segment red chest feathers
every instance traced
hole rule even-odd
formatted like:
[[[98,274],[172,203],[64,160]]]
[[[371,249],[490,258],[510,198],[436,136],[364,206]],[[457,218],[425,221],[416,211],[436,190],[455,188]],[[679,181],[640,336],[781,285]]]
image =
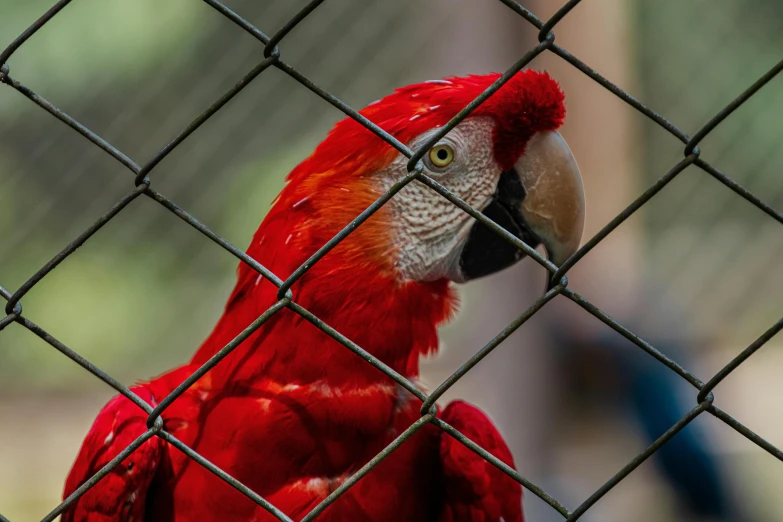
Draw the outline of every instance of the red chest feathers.
[[[304,516],[415,421],[418,417],[419,402],[393,384],[381,383],[360,387],[331,387],[320,381],[307,385],[285,385],[262,379],[248,388],[231,390],[231,396],[218,396],[197,387],[175,403],[168,421],[174,435],[297,521]],[[428,425],[418,432],[319,516],[319,520],[432,521],[440,499],[437,429]],[[172,448],[158,479],[164,491],[148,501],[148,514],[163,520],[275,520],[272,516],[217,477]]]

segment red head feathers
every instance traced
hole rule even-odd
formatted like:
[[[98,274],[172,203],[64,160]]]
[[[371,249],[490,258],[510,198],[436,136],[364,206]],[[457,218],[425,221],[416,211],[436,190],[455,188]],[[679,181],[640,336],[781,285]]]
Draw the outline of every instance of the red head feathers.
[[[506,169],[517,160],[524,150],[519,146],[527,140],[520,140],[520,136],[530,136],[535,132],[558,129],[565,118],[564,96],[557,83],[549,74],[525,69],[516,74],[467,117],[488,116],[495,120],[497,127],[494,138],[495,155],[502,168]],[[399,88],[392,94],[367,106],[360,113],[405,144],[427,130],[443,126],[499,78],[500,73],[485,74],[428,81]],[[308,174],[308,163],[312,161],[336,166],[348,160],[375,169],[391,160],[396,151],[352,118],[346,118],[336,124],[328,136],[316,149],[313,154],[291,173],[288,178],[291,183]]]

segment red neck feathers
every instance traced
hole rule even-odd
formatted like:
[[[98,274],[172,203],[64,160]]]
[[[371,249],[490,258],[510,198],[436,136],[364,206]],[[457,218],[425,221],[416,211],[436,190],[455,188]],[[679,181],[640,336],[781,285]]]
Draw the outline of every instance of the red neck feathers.
[[[418,376],[418,357],[437,349],[437,325],[451,318],[457,301],[448,281],[402,282],[393,269],[392,215],[385,206],[309,270],[292,288],[294,301],[405,376]],[[289,174],[288,182],[253,238],[247,253],[283,280],[382,194],[373,174],[388,165],[398,152],[348,117],[338,123],[316,150]],[[289,309],[283,309],[240,345],[229,357],[210,372],[211,379],[241,383],[262,377],[293,384],[326,380],[331,386],[349,383],[359,385],[384,380],[383,374]],[[562,93],[549,75],[524,70],[515,76],[472,114],[495,118],[494,152],[501,167],[513,164],[524,151],[525,138],[537,131],[558,128],[564,116]],[[493,74],[417,84],[403,88],[362,110],[362,114],[404,143],[426,131],[443,125],[500,76]],[[276,301],[277,288],[244,264],[240,264],[237,283],[220,321],[194,357],[194,364],[201,364],[229,342]]]

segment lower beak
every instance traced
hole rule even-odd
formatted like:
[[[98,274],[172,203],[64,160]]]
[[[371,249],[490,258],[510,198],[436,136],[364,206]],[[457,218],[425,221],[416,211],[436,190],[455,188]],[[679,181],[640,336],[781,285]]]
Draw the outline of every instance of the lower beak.
[[[585,216],[585,201],[581,177],[575,160],[568,146],[558,132],[549,131],[535,134],[529,141],[525,152],[515,164],[512,170],[502,173],[495,195],[482,212],[488,217],[533,248],[543,243],[551,263],[559,267],[578,249],[583,232]],[[460,256],[460,269],[465,280],[473,279],[494,273],[515,263],[524,256],[524,252],[509,243],[480,223],[475,223]]]

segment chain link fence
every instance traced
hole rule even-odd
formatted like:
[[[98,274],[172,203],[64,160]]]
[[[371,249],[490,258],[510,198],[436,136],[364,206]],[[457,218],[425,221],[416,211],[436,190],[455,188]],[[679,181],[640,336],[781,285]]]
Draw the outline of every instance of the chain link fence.
[[[284,307],[290,309],[394,380],[423,402],[420,418],[302,519],[312,520],[425,424],[433,423],[542,499],[567,520],[576,520],[674,435],[706,411],[782,461],[782,452],[714,404],[713,388],[783,328],[783,319],[778,320],[706,383],[593,305],[588,299],[568,288],[567,272],[607,236],[687,168],[693,165],[725,186],[726,193],[760,209],[775,228],[783,223],[783,214],[703,159],[699,145],[716,127],[783,69],[781,60],[691,136],[604,77],[555,42],[554,28],[580,1],[570,0],[550,20],[542,20],[513,0],[499,0],[538,30],[538,44],[528,51],[491,86],[427,142],[413,151],[311,80],[282,57],[286,36],[325,0],[313,0],[270,37],[229,7],[215,0],[203,1],[259,43],[257,49],[263,49],[263,56],[246,75],[147,161],[139,163],[25,85],[9,69],[8,59],[24,43],[71,2],[61,0],[0,53],[0,81],[15,90],[80,134],[131,172],[130,188],[117,202],[14,292],[0,286],[0,293],[7,302],[0,330],[14,323],[25,328],[133,402],[148,414],[147,431],[52,511],[43,520],[52,521],[150,437],[160,437],[241,492],[281,521],[292,519],[164,430],[161,415],[168,406],[264,323]],[[683,157],[624,210],[587,242],[561,267],[554,266],[534,250],[472,208],[423,173],[420,161],[425,152],[535,57],[546,52],[557,55],[641,113],[684,144]],[[570,509],[519,473],[509,467],[437,417],[435,403],[456,382],[557,295],[570,300],[625,337],[696,388],[695,406],[647,449],[640,453],[576,508]],[[550,272],[553,287],[439,386],[427,394],[294,301],[289,288],[311,267],[408,183],[423,183],[519,248]],[[263,72],[277,69],[356,121],[408,158],[408,173],[317,252],[287,279],[283,281],[153,186],[155,168],[201,126]],[[278,301],[154,408],[112,377],[28,318],[23,311],[22,298],[70,255],[141,196],[155,202],[278,286]]]

